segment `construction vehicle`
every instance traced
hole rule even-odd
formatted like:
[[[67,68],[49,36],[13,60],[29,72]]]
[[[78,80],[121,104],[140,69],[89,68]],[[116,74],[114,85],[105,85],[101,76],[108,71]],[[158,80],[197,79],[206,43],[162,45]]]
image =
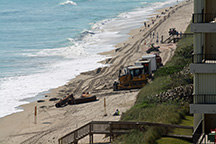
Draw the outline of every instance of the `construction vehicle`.
[[[121,71],[123,70],[119,70],[119,81],[117,82],[115,81],[113,85],[113,89],[114,91],[119,90],[127,89],[142,88],[147,82],[147,76],[144,71],[144,66],[129,66],[124,68],[124,72]]]
[[[147,76],[148,78],[152,78],[152,73],[157,70],[161,65],[162,67],[162,61],[161,57],[157,54],[149,54],[151,55],[146,55],[142,56],[142,58],[135,62],[135,65],[140,65],[144,66],[144,72]]]
[[[144,72],[148,78],[151,78],[152,76],[151,64],[151,60],[141,60],[143,59],[136,61],[135,64],[137,66],[143,66]]]
[[[87,92],[86,93],[82,93],[84,94],[79,98],[74,98],[73,94],[69,95],[62,99],[58,102],[55,104],[56,108],[58,108],[66,106],[68,104],[72,105],[77,104],[85,103],[95,101],[97,100],[96,96],[94,94],[93,96],[91,95]]]
[[[146,50],[146,53],[151,53],[153,51],[159,52],[159,50],[160,46],[154,46],[154,44],[153,42],[150,46],[150,48]]]
[[[142,58],[137,61],[136,61],[134,66],[128,66],[123,69],[124,70],[119,70],[119,74],[118,81],[115,81],[113,85],[113,89],[114,91],[118,90],[129,89],[141,88],[148,83],[148,79],[152,78],[152,73],[157,70],[161,65],[162,67],[161,58],[158,54],[152,54],[150,55],[146,55],[142,56]]]
[[[118,82],[116,80],[113,85],[113,91],[127,89],[142,88],[142,87],[147,84],[148,79],[152,78],[152,73],[158,69],[162,64],[161,61],[161,57],[157,54],[153,54],[155,55],[148,55],[142,56],[142,58],[137,61],[136,61],[134,66],[129,66],[124,68],[123,70],[123,74],[122,75],[122,70],[119,71],[119,75]]]
[[[94,101],[98,100],[97,99],[95,95],[94,96],[84,97],[77,98],[69,99],[68,104],[72,105],[77,104],[85,103]]]
[[[154,72],[155,71],[161,66],[162,66],[162,60],[160,56],[158,56],[160,55],[156,53],[154,54],[150,54],[142,56],[142,58],[135,62],[135,65],[143,65],[149,62],[150,68],[149,72],[150,71]],[[144,63],[139,62],[141,61],[144,61]],[[142,64],[139,64],[140,63]]]

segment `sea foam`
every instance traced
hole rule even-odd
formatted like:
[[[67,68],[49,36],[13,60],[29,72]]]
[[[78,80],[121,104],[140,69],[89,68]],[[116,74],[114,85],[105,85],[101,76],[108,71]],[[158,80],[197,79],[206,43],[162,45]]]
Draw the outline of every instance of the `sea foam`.
[[[72,1],[70,1],[68,0],[68,1],[60,3],[60,5],[77,5],[77,3]]]
[[[0,113],[0,117],[2,117],[10,114],[16,112],[22,111],[22,109],[18,109],[17,107],[23,104],[25,104],[29,102],[27,101],[23,101],[23,99],[35,97],[40,92],[48,91],[50,89],[63,85],[68,81],[73,78],[80,73],[85,71],[92,70],[98,67],[102,67],[103,65],[96,62],[103,59],[101,55],[101,57],[92,55],[86,55],[85,57],[73,60],[69,60],[61,61],[57,63],[53,64],[50,64],[50,66],[47,66],[46,71],[44,72],[33,74],[22,76],[18,76],[6,78],[2,80],[1,79],[0,92],[0,96],[1,102],[0,109],[1,109]],[[35,100],[37,100],[36,97]]]
[[[23,56],[34,57],[54,57],[54,56],[66,58],[70,59],[71,58],[78,58],[83,55],[87,55],[87,53],[84,49],[82,45],[80,45],[77,43],[76,43],[71,46],[61,48],[49,49],[45,49],[36,51],[34,50],[30,51],[26,51],[26,52],[22,54]],[[71,37],[69,40],[74,43],[74,42]]]

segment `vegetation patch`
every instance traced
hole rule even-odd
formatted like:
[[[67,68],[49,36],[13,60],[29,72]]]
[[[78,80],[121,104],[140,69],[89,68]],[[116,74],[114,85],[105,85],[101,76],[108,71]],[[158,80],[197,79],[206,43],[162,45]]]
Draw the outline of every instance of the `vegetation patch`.
[[[137,97],[137,100],[134,106],[125,113],[122,114],[121,121],[139,121],[160,123],[173,124],[178,124],[182,122],[186,116],[188,112],[188,103],[181,100],[169,100],[161,102],[155,95],[173,88],[179,86],[183,86],[192,83],[192,77],[189,72],[188,67],[191,62],[193,49],[193,36],[187,36],[186,38],[182,38],[178,43],[177,48],[173,57],[165,66],[161,68],[155,73],[153,82],[149,84],[142,88]],[[116,139],[114,143],[135,143],[139,144],[144,143],[146,144],[151,143],[158,143],[163,144],[166,139],[168,141],[164,143],[171,143],[175,139],[167,138],[163,138],[156,142],[156,139],[159,139],[165,132],[165,128],[153,127],[145,127],[144,131],[136,131],[138,130],[133,131],[129,134],[120,136]],[[176,143],[184,143],[184,141],[180,140],[176,140]],[[189,133],[185,131],[182,131],[182,133]],[[189,32],[189,26],[186,32]]]
[[[155,144],[191,144],[191,142],[188,142],[188,141],[175,138],[164,137],[160,139],[158,140],[157,140]]]

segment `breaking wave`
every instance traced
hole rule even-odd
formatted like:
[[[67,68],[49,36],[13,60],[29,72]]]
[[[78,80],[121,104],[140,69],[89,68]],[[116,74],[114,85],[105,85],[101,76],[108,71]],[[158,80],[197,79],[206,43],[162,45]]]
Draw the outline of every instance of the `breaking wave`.
[[[77,5],[77,3],[72,1],[68,1],[70,0],[67,1],[59,4],[62,5]]]

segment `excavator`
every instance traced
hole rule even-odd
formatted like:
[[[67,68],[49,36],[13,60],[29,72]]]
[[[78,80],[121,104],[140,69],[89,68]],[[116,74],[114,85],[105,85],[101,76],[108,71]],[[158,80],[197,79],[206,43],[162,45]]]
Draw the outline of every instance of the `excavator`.
[[[144,70],[144,66],[142,65],[138,65],[140,66],[134,65],[136,66],[129,66],[124,68],[122,72],[122,70],[119,70],[119,82],[117,82],[115,81],[113,85],[113,89],[114,91],[127,89],[142,88],[147,82],[147,75]]]

